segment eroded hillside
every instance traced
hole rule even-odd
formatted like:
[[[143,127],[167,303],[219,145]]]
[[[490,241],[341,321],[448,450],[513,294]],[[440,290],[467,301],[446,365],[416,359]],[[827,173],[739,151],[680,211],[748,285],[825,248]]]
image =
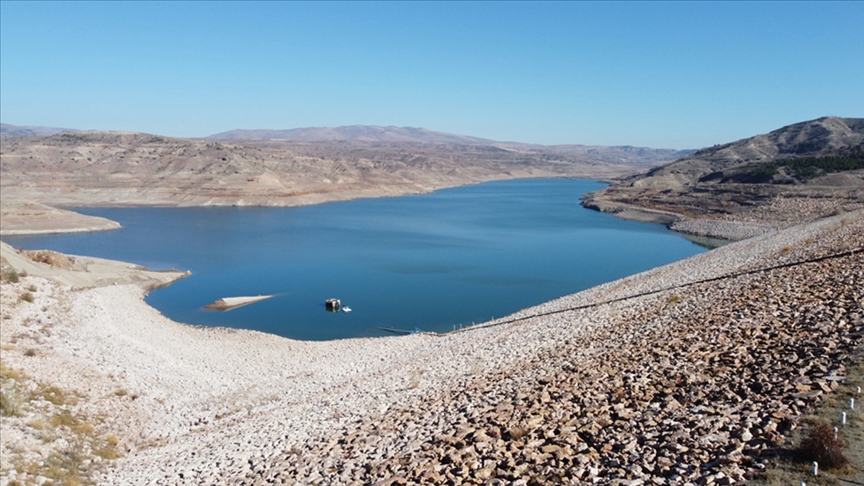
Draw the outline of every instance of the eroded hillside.
[[[102,132],[74,132],[42,137],[4,137],[0,154],[3,196],[67,206],[104,205],[241,205],[290,206],[338,200],[429,192],[435,189],[499,179],[558,176],[604,178],[619,176],[674,158],[679,152],[615,147],[623,156],[611,156],[587,149],[545,150],[474,144],[390,142],[386,143],[338,142],[291,142],[264,140],[238,145],[202,140],[179,139],[136,133]]]

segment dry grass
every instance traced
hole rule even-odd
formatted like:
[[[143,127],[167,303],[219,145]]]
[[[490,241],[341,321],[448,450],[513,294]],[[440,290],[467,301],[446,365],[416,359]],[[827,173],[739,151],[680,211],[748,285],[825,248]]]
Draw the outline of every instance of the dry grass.
[[[49,250],[40,250],[38,251],[26,251],[24,252],[27,257],[34,261],[46,264],[56,268],[66,269],[70,269],[74,263],[74,259],[63,254]]]
[[[0,271],[0,282],[4,282],[15,283],[19,282],[19,274],[13,269],[5,268]]]
[[[5,416],[21,416],[22,412],[21,404],[21,400],[17,392],[12,389],[7,390],[0,390],[0,415]]]
[[[117,436],[106,432],[103,419],[83,413],[79,403],[84,396],[51,384],[41,383],[36,384],[23,371],[0,364],[0,380],[3,388],[0,397],[3,416],[18,421],[18,426],[30,429],[30,436],[36,438],[41,444],[17,445],[9,449],[9,457],[4,457],[4,462],[12,465],[19,473],[18,480],[30,485],[38,475],[50,480],[46,484],[74,486],[93,484],[92,477],[98,464],[121,457]],[[41,460],[34,462],[32,451],[40,450]],[[24,422],[21,418],[25,410],[29,418]]]
[[[37,400],[41,399],[56,405],[75,405],[78,401],[77,397],[73,394],[68,393],[58,387],[44,384],[40,384],[36,390],[31,393],[31,400]]]
[[[18,385],[27,377],[22,371],[10,368],[0,364],[0,413],[4,416],[20,416],[23,411],[23,400],[18,389]]]
[[[9,368],[0,363],[0,382],[5,382],[8,380],[12,380],[20,382],[28,378],[26,374],[21,370]]]
[[[40,468],[40,474],[54,481],[54,485],[74,486],[78,486],[91,483],[86,474],[89,468],[84,464],[86,457],[81,454],[80,449],[74,444],[63,450],[51,454]]]
[[[121,454],[118,448],[118,438],[112,434],[105,437],[104,443],[94,449],[93,453],[104,459],[115,459],[121,457]]]

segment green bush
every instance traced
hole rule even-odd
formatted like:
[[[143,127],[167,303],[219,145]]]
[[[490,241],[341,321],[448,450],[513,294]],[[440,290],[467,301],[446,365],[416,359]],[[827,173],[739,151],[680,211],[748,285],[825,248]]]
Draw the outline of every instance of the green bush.
[[[864,169],[864,152],[853,152],[848,155],[837,156],[793,158],[777,161],[792,170],[797,177],[803,179],[810,179],[821,175],[851,170]]]

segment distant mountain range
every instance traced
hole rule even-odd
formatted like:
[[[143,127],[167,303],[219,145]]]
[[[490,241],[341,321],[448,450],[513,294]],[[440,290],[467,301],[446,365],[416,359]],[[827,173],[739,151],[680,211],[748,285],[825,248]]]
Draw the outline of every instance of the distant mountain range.
[[[488,145],[498,143],[492,140],[468,136],[433,131],[422,128],[389,126],[385,127],[375,126],[354,125],[337,127],[315,127],[280,130],[248,130],[238,129],[220,133],[205,138],[209,140],[232,142],[255,140],[270,140],[296,142],[322,142],[345,141],[370,142],[402,142]]]
[[[237,131],[219,136],[227,140],[174,138],[140,133],[87,131],[63,132],[47,136],[32,136],[40,130],[13,131],[27,136],[4,136],[0,152],[0,189],[4,196],[63,206],[112,205],[182,205],[186,206],[233,205],[288,206],[367,197],[395,196],[494,180],[536,177],[573,177],[608,179],[656,166],[691,152],[633,147],[547,146],[485,141],[479,138],[433,132],[425,129],[357,126],[332,129],[303,129],[288,131]],[[285,136],[306,141],[284,140]]]
[[[2,123],[0,123],[0,137],[15,136],[48,136],[63,132],[73,132],[79,130],[72,129],[35,126],[20,126]]]
[[[648,167],[680,158],[696,151],[623,146],[555,145],[551,146],[513,142],[502,142],[489,139],[433,131],[423,128],[390,126],[386,127],[355,125],[354,126],[301,128],[285,130],[233,130],[209,136],[204,139],[250,146],[276,148],[280,147],[307,152],[322,150],[320,144],[328,143],[327,153],[337,151],[347,156],[355,152],[366,152],[371,146],[385,152],[399,144],[421,144],[486,146],[505,151],[536,154],[543,153],[551,157],[579,158],[580,160]],[[305,143],[319,144],[317,148],[306,148],[296,145]]]
[[[201,140],[271,149],[286,149],[314,156],[318,154],[338,155],[350,158],[369,154],[369,150],[377,150],[383,156],[402,144],[414,145],[413,150],[428,152],[438,150],[450,151],[455,150],[497,150],[508,153],[508,157],[515,153],[522,153],[532,157],[542,155],[547,158],[596,163],[621,164],[638,168],[648,168],[692,154],[696,150],[658,149],[646,147],[620,146],[566,145],[543,145],[514,142],[502,142],[476,137],[434,131],[423,128],[407,127],[354,125],[338,127],[315,127],[280,130],[263,129],[257,130],[235,129],[195,140]],[[27,127],[3,124],[2,136],[47,136],[65,132],[78,132],[81,130],[44,127]],[[458,149],[458,146],[476,146],[474,149]],[[438,145],[437,148],[417,146],[422,145]]]
[[[361,126],[283,130],[235,130],[200,139],[184,139],[137,133],[76,131],[57,128],[2,126],[4,141],[0,149],[0,186],[3,196],[69,206],[100,205],[242,205],[287,206],[366,197],[394,196],[493,180],[534,177],[579,177],[620,181],[585,198],[585,206],[615,212],[638,207],[674,220],[679,215],[699,217],[743,211],[782,194],[851,199],[855,205],[864,193],[864,119],[827,117],[783,127],[769,133],[696,151],[684,151],[625,146],[612,147],[575,145],[543,146],[435,132],[421,128]]]

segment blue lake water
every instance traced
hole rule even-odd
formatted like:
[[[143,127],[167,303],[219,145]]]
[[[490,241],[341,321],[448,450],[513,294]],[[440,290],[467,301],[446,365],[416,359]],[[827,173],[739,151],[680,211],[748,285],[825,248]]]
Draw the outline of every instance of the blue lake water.
[[[705,251],[700,247],[659,225],[623,220],[579,206],[581,194],[605,187],[596,181],[565,179],[532,179],[493,182],[438,191],[433,194],[350,201],[292,208],[84,208],[77,211],[118,221],[124,228],[107,232],[3,238],[15,248],[42,249],[127,261],[158,269],[190,270],[192,275],[166,288],[151,292],[147,302],[172,319],[185,323],[253,329],[297,339],[313,340],[386,335],[380,328],[440,331],[477,323]],[[225,312],[206,310],[202,307],[220,297],[275,294],[271,299]],[[326,313],[324,303],[331,296],[354,309],[352,313]]]

